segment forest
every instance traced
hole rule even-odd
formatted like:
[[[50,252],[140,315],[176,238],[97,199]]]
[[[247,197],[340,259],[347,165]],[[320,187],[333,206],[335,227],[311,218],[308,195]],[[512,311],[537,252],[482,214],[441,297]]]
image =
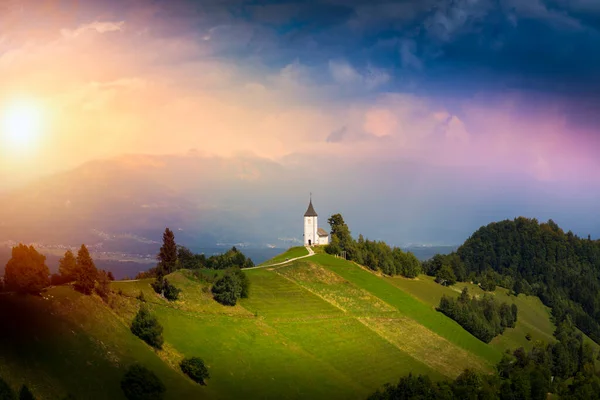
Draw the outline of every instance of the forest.
[[[600,343],[600,326],[597,321],[600,320],[600,242],[589,237],[584,239],[570,232],[565,232],[551,220],[546,223],[540,223],[535,219],[528,219],[523,217],[490,224],[481,228],[468,238],[452,257],[458,257],[467,276],[477,277],[481,280],[495,280],[496,284],[512,289],[516,294],[521,293],[538,296],[544,304],[552,308],[553,315],[558,322],[569,316],[576,326],[598,343]]]
[[[517,319],[517,307],[514,303],[510,305],[505,302],[501,303],[495,300],[492,295],[486,294],[480,299],[473,297],[468,294],[468,290],[465,286],[460,296],[456,300],[447,296],[443,295],[437,309],[460,324],[466,330],[484,342],[488,343],[496,336],[503,333],[505,329],[514,327]]]

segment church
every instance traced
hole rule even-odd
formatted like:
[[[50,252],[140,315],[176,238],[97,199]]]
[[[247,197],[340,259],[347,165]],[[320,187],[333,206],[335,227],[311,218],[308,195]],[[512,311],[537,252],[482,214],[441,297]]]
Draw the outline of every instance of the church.
[[[312,204],[312,196],[311,196],[308,208],[304,215],[304,246],[327,245],[329,242],[329,236],[328,232],[323,229],[318,227],[318,216]]]

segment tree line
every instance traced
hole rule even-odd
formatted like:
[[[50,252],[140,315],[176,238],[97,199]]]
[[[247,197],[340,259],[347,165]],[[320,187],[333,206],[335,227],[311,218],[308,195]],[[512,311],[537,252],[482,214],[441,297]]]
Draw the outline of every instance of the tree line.
[[[56,285],[72,283],[75,289],[84,294],[89,295],[95,292],[105,300],[110,290],[110,281],[115,280],[112,273],[97,269],[93,260],[86,246],[82,244],[75,257],[71,250],[67,250],[65,254],[59,261],[59,272],[51,276],[46,261],[46,257],[40,253],[32,246],[27,246],[22,243],[12,248],[11,256],[5,268],[4,281],[6,289],[22,293],[37,294],[50,285]]]
[[[397,247],[392,247],[382,241],[372,241],[364,238],[361,233],[356,241],[352,236],[350,231],[341,214],[334,214],[327,220],[331,228],[331,243],[325,247],[325,251],[329,254],[338,255],[345,251],[347,259],[366,266],[371,270],[380,271],[388,275],[401,275],[410,278],[416,277],[421,271],[421,264],[417,258],[410,252],[405,252]]]
[[[597,399],[600,392],[600,377],[596,371],[595,366],[597,355],[589,343],[584,343],[582,334],[578,332],[568,316],[557,328],[554,334],[558,342],[546,345],[542,342],[536,342],[531,350],[527,351],[522,348],[506,353],[497,365],[495,374],[482,374],[467,368],[454,381],[446,380],[434,382],[427,376],[421,375],[417,376],[410,374],[401,378],[396,385],[388,384],[370,396],[369,400],[511,400],[519,399],[526,400],[546,400],[549,392],[556,394],[565,400],[588,400]]]
[[[521,293],[538,296],[546,306],[551,307],[555,321],[563,321],[568,315],[576,326],[598,343],[600,343],[600,262],[600,241],[589,238],[581,238],[569,231],[565,233],[554,221],[550,220],[546,223],[539,223],[536,219],[520,218],[493,223],[479,229],[460,246],[457,251],[449,255],[438,255],[423,264],[424,273],[437,277],[442,270],[450,269],[458,281],[472,281],[479,284],[484,290],[494,290],[497,285],[510,289],[516,294]]]
[[[487,344],[496,336],[503,333],[506,327],[512,328],[515,326],[518,310],[516,304],[509,305],[505,302],[500,303],[494,299],[492,295],[486,294],[480,299],[473,297],[468,294],[468,289],[465,287],[462,291],[460,296],[456,299],[443,295],[438,306],[437,310],[459,323],[463,328]]]

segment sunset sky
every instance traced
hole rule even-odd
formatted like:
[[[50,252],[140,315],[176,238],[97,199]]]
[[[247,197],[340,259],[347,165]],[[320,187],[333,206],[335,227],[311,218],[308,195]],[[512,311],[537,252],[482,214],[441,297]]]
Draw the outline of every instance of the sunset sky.
[[[185,153],[191,150],[231,157],[247,153],[285,163],[306,155],[333,164],[369,165],[366,172],[353,178],[359,183],[376,181],[397,187],[398,199],[402,199],[402,187],[411,187],[414,202],[438,200],[433,209],[444,209],[444,198],[455,199],[454,205],[494,186],[499,197],[489,200],[503,211],[491,212],[486,218],[512,217],[536,210],[536,204],[547,205],[541,216],[554,212],[558,221],[581,231],[600,225],[600,2],[589,0],[463,0],[375,1],[265,2],[233,0],[182,1],[0,0],[0,119],[0,179],[7,187],[46,174],[75,167],[86,161],[129,153]],[[27,140],[16,140],[8,132],[11,128],[29,132]],[[16,129],[21,117],[35,121]],[[419,175],[419,185],[406,180]]]

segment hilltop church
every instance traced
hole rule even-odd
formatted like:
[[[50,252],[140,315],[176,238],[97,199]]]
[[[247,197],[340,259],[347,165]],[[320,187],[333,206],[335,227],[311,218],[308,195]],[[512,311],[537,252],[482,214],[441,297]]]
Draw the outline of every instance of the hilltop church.
[[[304,246],[327,245],[329,242],[329,234],[323,229],[318,227],[318,222],[317,220],[318,216],[312,204],[312,196],[311,196],[308,208],[304,215]]]

